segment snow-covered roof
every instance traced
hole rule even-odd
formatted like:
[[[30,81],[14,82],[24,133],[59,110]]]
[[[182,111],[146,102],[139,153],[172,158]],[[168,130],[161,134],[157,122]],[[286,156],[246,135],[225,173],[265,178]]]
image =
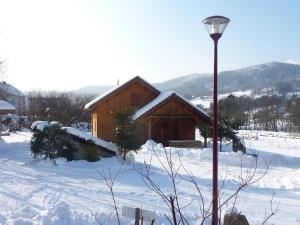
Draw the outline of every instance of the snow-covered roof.
[[[5,82],[0,82],[0,90],[4,92],[4,93],[8,95],[20,96],[24,96],[26,95],[19,90],[13,86],[9,84],[8,84]]]
[[[1,100],[0,101],[0,111],[12,111],[16,110],[15,106],[14,106],[11,104],[5,101]]]
[[[47,121],[35,121],[31,126],[32,131],[34,129],[36,129],[40,131],[44,131],[44,129],[53,125],[59,124],[58,122],[54,121],[51,122]]]
[[[141,108],[138,110],[136,112],[133,116],[134,121],[143,115],[147,112],[155,107],[162,102],[168,98],[175,93],[172,91],[166,91],[168,92],[163,92],[153,100],[146,105]]]
[[[65,127],[61,128],[63,129],[68,133],[77,137],[81,138],[85,140],[89,140],[93,142],[94,144],[102,147],[115,152],[117,151],[117,146],[111,142],[108,142],[93,136],[92,135],[85,132],[84,132],[72,127]]]
[[[155,87],[146,81],[142,78],[138,76],[135,77],[118,86],[116,86],[104,93],[90,102],[86,104],[84,109],[89,109],[95,104],[111,94],[112,93],[125,86],[134,80],[138,79],[142,81],[155,90],[157,90],[159,93],[160,91],[155,88]]]
[[[170,96],[174,95],[178,97],[196,110],[201,113],[208,117],[210,116],[207,113],[196,106],[183,97],[172,91],[165,91],[167,92],[163,92],[153,100],[146,105],[141,108],[133,115],[133,119],[135,120],[139,118],[149,111],[154,108],[161,103],[170,97]]]

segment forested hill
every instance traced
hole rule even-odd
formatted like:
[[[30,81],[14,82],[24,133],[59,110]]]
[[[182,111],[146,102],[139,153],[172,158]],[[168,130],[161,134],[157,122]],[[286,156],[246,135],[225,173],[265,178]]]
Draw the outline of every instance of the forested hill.
[[[278,62],[272,62],[270,63],[260,64],[236,70],[219,72],[219,89],[220,93],[225,92],[233,92],[233,91],[250,89],[254,90],[266,88],[275,88],[280,83],[284,83],[289,84],[294,91],[300,91],[300,65]],[[212,74],[192,74],[190,75],[183,76],[160,83],[154,84],[157,87],[162,90],[173,90],[188,98],[198,96],[210,95],[212,92],[213,79]],[[110,87],[100,87],[94,86],[93,88],[89,87],[83,88],[79,90],[75,90],[75,92],[86,92],[91,93],[91,89],[96,94],[100,94],[104,92],[103,90],[106,90]]]

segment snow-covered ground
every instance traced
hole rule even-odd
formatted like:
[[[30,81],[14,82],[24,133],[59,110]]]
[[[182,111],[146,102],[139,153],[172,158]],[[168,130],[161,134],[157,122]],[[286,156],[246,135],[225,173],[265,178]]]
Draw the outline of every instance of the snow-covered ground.
[[[94,215],[98,213],[98,219],[103,222],[108,219],[111,213],[111,196],[107,187],[100,176],[100,172],[111,170],[113,175],[120,170],[114,185],[116,198],[120,211],[122,206],[139,207],[156,212],[157,216],[156,224],[169,224],[165,218],[164,213],[170,214],[168,209],[161,200],[145,186],[137,170],[144,168],[142,163],[152,161],[151,171],[154,179],[166,193],[172,193],[172,187],[167,176],[163,171],[162,166],[153,154],[153,148],[149,145],[145,145],[139,153],[129,156],[130,160],[125,163],[121,160],[116,158],[106,158],[94,163],[83,161],[77,161],[67,162],[63,160],[57,160],[57,165],[44,161],[33,160],[30,154],[30,140],[31,134],[27,132],[19,132],[10,136],[5,136],[0,139],[0,224],[31,225],[81,225],[96,224]],[[300,225],[300,139],[283,133],[240,131],[240,135],[244,137],[248,153],[256,153],[270,164],[267,175],[261,180],[251,185],[241,192],[235,206],[246,215],[251,225],[260,224],[269,209],[273,191],[276,191],[273,207],[279,203],[279,210],[268,224],[285,225]],[[205,202],[209,204],[211,193],[210,189],[211,181],[211,149],[172,149],[173,159],[176,165],[181,160],[186,169],[192,172],[203,194]],[[226,175],[226,181],[222,191],[223,200],[234,191],[239,182],[241,158],[245,169],[251,168],[254,164],[254,158],[250,156],[242,156],[238,153],[222,152],[219,156],[220,184]],[[186,172],[180,169],[177,184],[180,201],[185,205],[184,211],[191,224],[197,224],[199,213],[198,194],[191,184],[187,180]],[[263,174],[265,170],[265,165],[260,157],[256,176]],[[154,149],[159,157],[163,160],[164,152],[160,145],[155,145]],[[132,224],[132,220],[121,217],[122,224]],[[116,224],[114,214],[109,224]],[[226,207],[231,207],[230,203],[224,208],[223,213],[226,211]]]

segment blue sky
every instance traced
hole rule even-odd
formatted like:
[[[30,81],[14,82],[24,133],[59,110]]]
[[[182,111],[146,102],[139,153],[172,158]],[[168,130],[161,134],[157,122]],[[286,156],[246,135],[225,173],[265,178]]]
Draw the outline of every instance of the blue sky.
[[[187,74],[211,72],[213,63],[213,44],[201,22],[205,17],[213,15],[222,15],[232,19],[220,41],[219,52],[219,70],[230,70],[250,65],[273,61],[278,61],[300,63],[300,46],[298,42],[300,34],[299,1],[289,0],[264,0],[240,1],[226,0],[221,1],[137,0],[48,0],[12,0],[8,1],[0,0],[0,59],[5,60],[6,77],[7,81],[24,90],[36,89],[49,90],[53,89],[62,90],[70,90],[87,85],[114,85],[118,79],[124,81],[136,75],[140,75],[151,82],[157,82]]]

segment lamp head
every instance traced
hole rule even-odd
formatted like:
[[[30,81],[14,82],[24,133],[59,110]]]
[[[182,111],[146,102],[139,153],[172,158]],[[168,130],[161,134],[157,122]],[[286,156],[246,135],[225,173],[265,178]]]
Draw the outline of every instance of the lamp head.
[[[231,20],[227,18],[222,16],[212,16],[203,20],[202,22],[206,28],[209,34],[212,38],[212,39],[217,40],[221,37],[226,28],[230,21]]]

